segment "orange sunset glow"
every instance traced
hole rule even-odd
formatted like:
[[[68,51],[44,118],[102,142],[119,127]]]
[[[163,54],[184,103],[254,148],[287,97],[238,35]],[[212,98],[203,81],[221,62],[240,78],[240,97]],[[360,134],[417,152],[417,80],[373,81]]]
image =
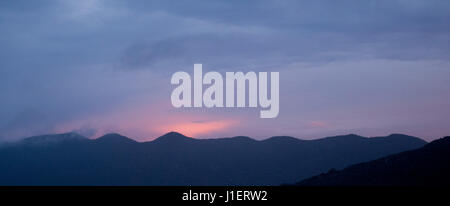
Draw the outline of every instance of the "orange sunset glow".
[[[188,113],[173,115],[164,114],[169,110],[149,108],[145,105],[142,106],[134,106],[131,108],[122,110],[114,114],[106,115],[91,116],[74,120],[65,124],[59,124],[54,129],[53,133],[63,133],[69,131],[80,133],[92,138],[96,138],[108,133],[119,133],[139,141],[150,141],[164,134],[172,131],[180,133],[190,137],[200,137],[206,135],[213,134],[226,131],[238,124],[240,120],[234,119],[228,119],[218,118],[213,115],[195,115]],[[85,134],[86,131],[92,130],[90,134]],[[166,107],[163,104],[162,108]]]
[[[185,122],[173,124],[165,126],[162,126],[156,129],[157,130],[162,133],[165,133],[171,131],[175,131],[191,137],[195,137],[195,136],[207,134],[213,132],[224,130],[237,123],[236,121],[227,120],[225,121],[221,121],[199,122]]]

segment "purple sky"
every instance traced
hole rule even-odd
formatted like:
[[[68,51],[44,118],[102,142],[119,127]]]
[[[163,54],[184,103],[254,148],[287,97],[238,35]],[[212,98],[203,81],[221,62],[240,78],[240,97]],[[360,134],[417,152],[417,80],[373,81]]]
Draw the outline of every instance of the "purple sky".
[[[392,133],[403,133],[431,140],[450,134],[449,120],[450,114],[450,1],[387,0],[373,1],[192,1],[179,2],[93,0],[77,1],[47,0],[36,2],[17,0],[0,2],[0,141],[13,140],[33,135],[74,131],[89,137],[95,137],[110,132],[118,132],[140,141],[150,140],[172,130],[201,138],[245,135],[260,139],[276,135],[288,135],[306,139],[352,133],[368,136],[380,136]],[[175,71],[185,71],[192,74],[194,63],[203,63],[203,71],[276,71],[280,72],[280,113],[276,119],[259,119],[260,108],[176,109],[171,106],[170,95],[173,88],[169,79]]]

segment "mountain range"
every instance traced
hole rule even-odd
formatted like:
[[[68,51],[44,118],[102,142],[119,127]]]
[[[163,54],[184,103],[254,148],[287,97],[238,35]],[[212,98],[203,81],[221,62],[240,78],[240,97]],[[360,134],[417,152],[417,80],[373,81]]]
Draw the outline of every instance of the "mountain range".
[[[150,142],[137,142],[119,134],[108,134],[95,139],[89,139],[75,133],[56,134],[30,137],[14,143],[0,145],[0,185],[277,185],[294,182],[334,169],[342,169],[350,165],[377,159],[389,155],[422,147],[428,143],[418,138],[400,134],[394,134],[383,137],[363,137],[354,134],[330,137],[314,140],[303,140],[286,136],[273,137],[263,140],[255,140],[245,136],[211,139],[194,139],[175,132],[170,132]]]

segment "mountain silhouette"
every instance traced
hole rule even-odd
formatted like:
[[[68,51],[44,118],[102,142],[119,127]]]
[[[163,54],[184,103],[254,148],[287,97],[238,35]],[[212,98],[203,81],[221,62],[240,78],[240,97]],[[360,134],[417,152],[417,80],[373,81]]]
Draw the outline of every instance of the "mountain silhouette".
[[[375,160],[350,166],[340,171],[332,170],[326,173],[306,179],[298,183],[299,186],[450,186],[450,137],[445,137],[428,144],[421,148],[388,156]]]
[[[134,144],[139,142],[136,142],[136,141],[126,137],[119,134],[113,133],[109,133],[111,134],[107,134],[96,139],[95,138],[95,142],[99,143],[116,144]]]
[[[192,138],[188,137],[176,132],[170,132],[166,134],[160,137],[159,137],[152,141],[154,143],[174,143],[190,141],[195,140]]]
[[[286,136],[273,137],[260,141],[243,136],[213,139],[194,139],[175,132],[170,132],[150,142],[138,142],[118,134],[108,134],[96,139],[89,139],[75,133],[31,137],[16,143],[0,146],[0,185],[278,185],[291,182],[325,172],[332,168],[341,169],[348,165],[376,159],[388,155],[421,147],[427,143],[419,138],[398,134],[382,137],[368,138],[356,135],[347,135],[331,137],[315,140],[302,140]]]

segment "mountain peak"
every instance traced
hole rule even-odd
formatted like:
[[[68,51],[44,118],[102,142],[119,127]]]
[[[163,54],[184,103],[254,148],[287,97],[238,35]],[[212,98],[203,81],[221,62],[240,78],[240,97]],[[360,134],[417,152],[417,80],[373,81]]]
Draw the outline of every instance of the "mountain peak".
[[[203,139],[206,140],[210,140],[214,141],[215,140],[222,141],[226,141],[241,142],[239,143],[246,142],[255,142],[256,140],[251,138],[247,136],[235,136],[233,137],[228,137],[212,139]]]
[[[121,135],[117,133],[108,133],[110,134],[106,134],[96,139],[95,140],[95,141],[100,142],[104,142],[121,143],[136,143],[136,141],[129,138],[125,136]]]
[[[367,138],[356,134],[348,134],[346,135],[342,135],[327,137],[320,139],[316,139],[320,141],[323,140],[341,140],[339,141],[356,140],[365,139]]]
[[[446,136],[446,137],[441,138],[433,141],[428,144],[425,146],[426,148],[441,147],[446,147],[450,148],[450,136]]]
[[[255,140],[247,136],[237,136],[229,138],[232,139],[244,141],[255,141]]]
[[[424,144],[429,143],[424,140],[420,138],[403,134],[394,133],[384,137],[373,137],[369,139],[374,140],[382,140],[386,139],[390,141],[394,141],[399,143],[402,144],[412,143],[417,144]]]
[[[403,134],[397,133],[392,133],[394,134],[390,134],[390,135],[386,137],[393,138],[417,138],[415,137]]]
[[[170,132],[165,134],[159,137],[152,141],[155,142],[168,142],[192,140],[193,139],[182,134],[177,132],[172,131]]]
[[[270,137],[262,141],[269,142],[276,142],[274,141],[283,142],[292,142],[303,141],[303,140],[295,138],[296,137],[286,136],[272,136],[274,137]]]
[[[336,137],[351,138],[363,138],[365,137],[352,133],[346,135],[336,136]]]

